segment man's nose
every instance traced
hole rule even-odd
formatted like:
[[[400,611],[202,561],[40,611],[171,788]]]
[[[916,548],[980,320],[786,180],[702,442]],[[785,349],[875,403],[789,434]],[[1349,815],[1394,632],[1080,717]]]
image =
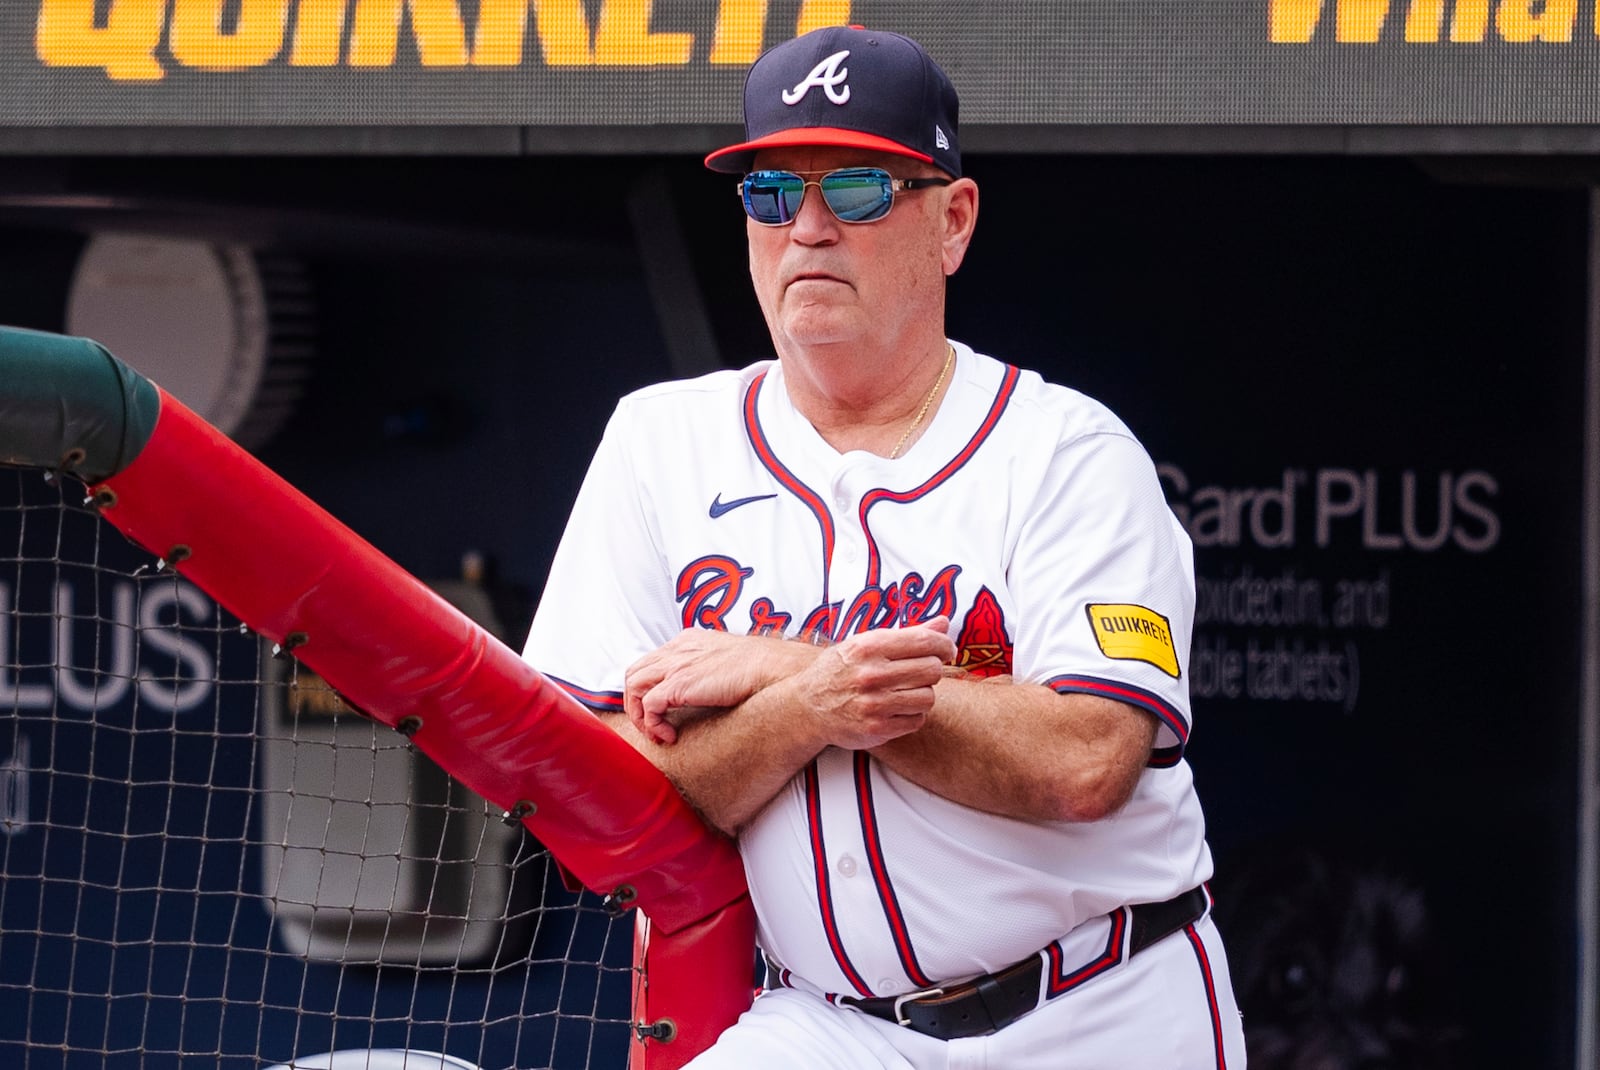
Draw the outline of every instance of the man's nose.
[[[803,244],[814,245],[837,240],[839,229],[842,225],[826,203],[820,188],[814,183],[807,186],[792,227],[792,239]]]

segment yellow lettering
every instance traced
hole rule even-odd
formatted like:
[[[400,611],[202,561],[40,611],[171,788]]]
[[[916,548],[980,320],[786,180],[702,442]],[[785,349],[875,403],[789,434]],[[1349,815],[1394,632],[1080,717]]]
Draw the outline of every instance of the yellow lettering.
[[[1444,12],[1444,0],[1412,0],[1408,13],[1404,36],[1407,42],[1422,43],[1438,42],[1440,36]]]
[[[586,66],[595,62],[590,46],[590,29],[582,0],[531,0],[544,63],[549,66]],[[481,66],[515,66],[521,63],[530,0],[481,0],[472,58],[473,65]]]
[[[800,36],[812,30],[830,26],[849,25],[851,14],[851,0],[804,0],[797,19],[796,36]]]
[[[1337,9],[1336,36],[1339,42],[1369,43],[1378,41],[1388,12],[1389,0],[1338,0]]]
[[[1526,42],[1537,40],[1556,42],[1567,42],[1571,40],[1577,13],[1577,0],[1541,0],[1542,11],[1537,15],[1533,13],[1534,0],[1502,0],[1496,14],[1496,25],[1501,37],[1510,42]]]
[[[357,0],[349,48],[349,61],[352,66],[387,66],[393,63],[397,47],[402,0]]]
[[[464,67],[468,61],[465,26],[457,0],[410,0],[413,30],[416,37],[420,61],[425,66]]]
[[[1515,42],[1541,41],[1570,42],[1577,18],[1578,0],[1502,0],[1494,11],[1497,29],[1505,40]],[[1269,39],[1275,43],[1304,43],[1311,40],[1323,19],[1325,0],[1269,0]],[[1334,0],[1336,40],[1346,43],[1369,43],[1379,41],[1391,8],[1390,0]],[[1475,43],[1485,40],[1491,12],[1491,0],[1453,0],[1448,40],[1460,43]],[[1406,6],[1404,40],[1415,43],[1428,43],[1440,41],[1447,0],[1411,0]],[[1600,0],[1596,4],[1597,31],[1600,35]]]
[[[408,11],[421,63],[425,66],[459,67],[467,64],[465,26],[456,0],[357,0],[349,50],[349,64],[356,67],[380,67],[392,65],[396,54],[399,30],[403,11]]]
[[[652,0],[603,0],[599,16],[594,51],[595,64],[613,66],[683,65],[687,63],[693,43],[693,35],[685,33],[652,33],[649,28],[653,4]]]
[[[103,26],[95,26],[95,0],[43,0],[36,26],[36,55],[48,67],[102,67],[113,80],[162,80],[165,70],[153,56],[162,34],[166,11],[166,0],[113,0]]]
[[[758,57],[762,49],[768,5],[767,0],[721,0],[709,61],[713,65],[749,66]]]
[[[1490,0],[1455,0],[1450,33],[1450,41],[1457,43],[1469,43],[1480,42],[1484,39],[1488,21]]]
[[[289,63],[294,66],[332,66],[338,63],[348,0],[299,0]]]
[[[1321,19],[1324,7],[1323,0],[1272,0],[1269,4],[1269,40],[1275,43],[1305,43],[1311,40]],[[1389,7],[1389,0],[1335,0],[1336,16],[1336,39],[1341,42],[1376,42],[1379,38]]]
[[[748,66],[759,57],[764,41],[768,10],[768,0],[721,0],[709,63],[716,65]],[[800,36],[815,29],[849,24],[851,12],[851,0],[803,0],[797,18],[795,35]]]
[[[239,0],[237,19],[232,31],[224,33],[221,28],[225,0],[175,0],[168,40],[173,57],[182,65],[203,70],[226,71],[263,65],[273,59],[282,49],[287,21],[288,0]]]
[[[1323,0],[1271,0],[1268,11],[1269,27],[1269,40],[1273,43],[1305,43],[1311,40],[1321,16]]]

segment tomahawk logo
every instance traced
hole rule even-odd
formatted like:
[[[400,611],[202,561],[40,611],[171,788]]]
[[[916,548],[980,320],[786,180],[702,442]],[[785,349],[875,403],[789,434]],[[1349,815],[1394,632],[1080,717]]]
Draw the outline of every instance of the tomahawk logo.
[[[844,105],[850,98],[850,87],[845,83],[849,69],[839,66],[849,55],[848,49],[836,53],[819,62],[799,84],[781,94],[784,104],[792,106],[798,104],[814,86],[822,88],[830,101],[836,105]]]

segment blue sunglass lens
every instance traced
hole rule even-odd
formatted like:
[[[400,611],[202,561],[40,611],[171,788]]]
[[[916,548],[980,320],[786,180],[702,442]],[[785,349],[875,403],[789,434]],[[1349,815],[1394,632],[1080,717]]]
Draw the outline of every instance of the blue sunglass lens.
[[[840,220],[848,222],[868,222],[884,217],[892,206],[893,196],[892,178],[886,171],[874,168],[851,168],[825,174],[817,183],[829,208]],[[792,222],[798,212],[808,183],[798,174],[781,171],[757,171],[747,175],[743,182],[743,199],[748,214],[760,224],[780,225]]]
[[[762,224],[782,224],[792,221],[800,206],[805,187],[803,179],[793,173],[778,171],[759,171],[747,175],[744,180],[743,195],[748,214]]]
[[[823,177],[819,184],[826,202],[840,220],[848,222],[866,222],[875,220],[887,214],[893,202],[892,178],[880,169],[849,169],[833,172]]]

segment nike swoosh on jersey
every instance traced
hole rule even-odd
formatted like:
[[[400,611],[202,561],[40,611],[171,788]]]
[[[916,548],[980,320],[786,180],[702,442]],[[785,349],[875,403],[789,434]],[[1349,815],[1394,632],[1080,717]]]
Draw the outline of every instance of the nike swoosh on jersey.
[[[720,500],[720,491],[709,507],[709,516],[714,519],[720,517],[736,508],[753,502],[775,498],[776,494],[757,495],[736,499],[726,502]]]

